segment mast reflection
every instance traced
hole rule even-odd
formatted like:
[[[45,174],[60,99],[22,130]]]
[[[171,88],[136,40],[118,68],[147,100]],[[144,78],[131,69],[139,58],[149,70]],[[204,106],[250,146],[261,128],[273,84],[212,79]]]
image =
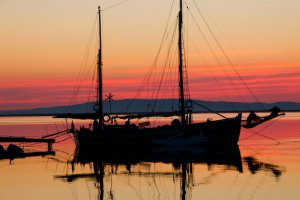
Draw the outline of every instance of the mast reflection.
[[[215,165],[224,166],[226,170],[233,170],[241,173],[243,172],[241,155],[238,145],[236,145],[230,148],[216,147],[194,147],[175,149],[177,148],[157,148],[141,149],[127,148],[115,150],[109,149],[100,149],[97,151],[90,151],[87,149],[76,149],[72,163],[73,173],[61,176],[55,176],[56,179],[62,179],[69,182],[73,182],[80,178],[92,178],[99,187],[99,192],[98,196],[100,200],[107,199],[114,199],[114,195],[111,189],[108,195],[110,197],[105,197],[104,191],[104,178],[110,175],[105,173],[109,167],[111,169],[110,174],[122,174],[126,173],[130,176],[137,176],[141,177],[146,176],[174,176],[180,178],[180,186],[181,190],[180,195],[180,199],[185,200],[190,192],[192,192],[194,167],[195,164],[206,164],[209,170]],[[135,166],[143,164],[144,163],[157,163],[172,164],[172,172],[156,171],[152,172],[134,171]],[[93,165],[93,173],[75,174],[74,169],[79,165]],[[126,172],[118,172],[118,167],[125,167]]]

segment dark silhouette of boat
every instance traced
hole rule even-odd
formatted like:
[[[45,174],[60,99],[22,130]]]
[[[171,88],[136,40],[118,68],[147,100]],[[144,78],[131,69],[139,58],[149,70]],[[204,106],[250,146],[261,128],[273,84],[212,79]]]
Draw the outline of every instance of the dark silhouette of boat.
[[[105,123],[119,116],[114,116],[104,115],[102,101],[102,52],[101,29],[101,12],[100,7],[98,8],[99,20],[99,32],[100,40],[98,58],[98,93],[97,97],[98,101],[95,106],[96,112],[87,118],[94,119],[93,128],[91,129],[82,127],[78,130],[71,129],[74,133],[76,144],[82,148],[87,148],[103,146],[112,146],[116,147],[125,146],[135,146],[142,147],[149,146],[182,145],[194,145],[208,143],[218,144],[220,143],[229,145],[236,144],[239,138],[241,125],[241,119],[242,115],[238,114],[236,117],[213,121],[208,121],[201,123],[192,123],[192,111],[187,105],[187,101],[185,92],[187,85],[184,84],[186,78],[184,75],[183,46],[182,29],[183,24],[182,9],[182,0],[180,0],[180,9],[178,15],[178,26],[179,36],[178,40],[179,70],[179,97],[180,107],[178,112],[171,113],[167,116],[178,116],[178,119],[174,119],[170,125],[157,126],[152,128],[136,126],[135,124],[130,124],[130,119],[135,118],[140,118],[160,115],[156,113],[147,114],[143,116],[129,115],[121,118],[127,118],[124,125],[113,125]],[[69,117],[77,117],[75,116],[69,115]]]
[[[93,119],[93,126],[89,128],[82,127],[76,131],[73,125],[70,131],[74,133],[76,145],[82,148],[98,148],[101,146],[107,146],[117,148],[124,146],[146,147],[147,146],[187,146],[203,144],[218,145],[220,144],[230,146],[237,143],[239,139],[242,120],[242,113],[239,114],[235,117],[227,118],[220,114],[225,119],[215,120],[210,120],[200,123],[193,123],[192,116],[193,115],[190,97],[186,93],[188,88],[187,81],[186,67],[184,60],[184,46],[182,28],[183,30],[183,5],[182,0],[179,0],[178,25],[178,54],[179,64],[178,69],[179,79],[178,83],[179,91],[179,107],[177,112],[169,113],[156,113],[134,114],[118,116],[113,116],[103,113],[102,97],[103,99],[102,80],[102,54],[101,11],[100,7],[98,8],[99,20],[99,49],[98,54],[97,101],[94,107],[96,113],[86,114],[70,114],[58,116],[62,117],[82,119]],[[178,118],[173,120],[171,124],[167,125],[162,125],[154,127],[149,127],[145,124],[137,126],[129,121],[132,119],[139,119],[153,117],[153,116],[166,117],[177,116]],[[247,128],[251,128],[263,122],[272,119],[270,117],[257,123],[253,124],[252,120],[244,126]],[[121,125],[112,122],[118,118],[127,121]]]

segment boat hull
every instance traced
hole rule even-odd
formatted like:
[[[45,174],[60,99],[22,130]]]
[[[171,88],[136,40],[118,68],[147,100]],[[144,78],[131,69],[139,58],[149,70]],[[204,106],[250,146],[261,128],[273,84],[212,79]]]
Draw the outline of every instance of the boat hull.
[[[102,130],[94,131],[83,128],[75,132],[74,136],[77,147],[84,148],[91,148],[110,147],[117,148],[126,146],[127,147],[139,147],[143,148],[151,146],[185,146],[205,144],[212,145],[228,145],[237,144],[239,138],[241,126],[241,114],[236,117],[222,120],[210,121],[188,125],[186,127],[164,126],[153,128],[139,128],[133,125],[129,127],[123,126],[104,126]]]

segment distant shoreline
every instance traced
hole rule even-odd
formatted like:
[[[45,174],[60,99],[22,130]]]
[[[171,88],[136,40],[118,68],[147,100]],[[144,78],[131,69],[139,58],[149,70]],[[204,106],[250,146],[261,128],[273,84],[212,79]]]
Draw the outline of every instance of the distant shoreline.
[[[51,117],[63,114],[61,113],[57,114],[49,113],[47,114],[0,114],[0,117],[32,117],[47,116]],[[224,111],[208,112],[210,111],[204,112],[206,111],[192,112],[195,114],[202,114],[200,113],[206,114],[223,113],[248,113],[251,111],[247,110],[242,110],[240,111]],[[136,114],[143,114],[143,112],[139,112],[141,113],[111,113],[111,115],[119,115]],[[291,113],[300,112],[300,110],[282,110],[282,112],[289,113]],[[254,112],[259,113],[264,113],[269,112],[271,111],[254,110]],[[77,113],[71,113],[74,114],[79,114]]]
[[[249,113],[250,111],[259,112],[266,112],[276,106],[280,108],[283,112],[300,112],[300,103],[294,102],[279,102],[271,103],[255,102],[251,103],[235,102],[226,102],[220,101],[216,102],[197,100],[192,100],[192,107],[193,113]],[[104,113],[108,114],[109,113],[122,115],[131,114],[148,114],[153,112],[158,113],[169,114],[174,113],[174,108],[178,108],[180,107],[179,103],[177,99],[160,99],[156,100],[150,99],[151,100],[139,99],[135,100],[133,104],[133,99],[126,99],[122,100],[114,100],[111,106],[108,101],[103,101]],[[85,103],[77,104],[69,106],[46,107],[42,108],[37,108],[25,110],[0,110],[0,116],[6,117],[13,116],[53,116],[71,114],[90,114],[95,113],[94,106],[94,102],[87,102]]]

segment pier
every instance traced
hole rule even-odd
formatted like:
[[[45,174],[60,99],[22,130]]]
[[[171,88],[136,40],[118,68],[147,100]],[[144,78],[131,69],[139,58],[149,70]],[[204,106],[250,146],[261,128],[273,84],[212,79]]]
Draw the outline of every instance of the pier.
[[[48,153],[52,152],[52,146],[54,142],[55,144],[55,139],[50,139],[38,138],[34,138],[18,137],[0,137],[0,144],[1,142],[10,143],[19,143],[17,142],[24,143],[47,143],[48,147]]]

